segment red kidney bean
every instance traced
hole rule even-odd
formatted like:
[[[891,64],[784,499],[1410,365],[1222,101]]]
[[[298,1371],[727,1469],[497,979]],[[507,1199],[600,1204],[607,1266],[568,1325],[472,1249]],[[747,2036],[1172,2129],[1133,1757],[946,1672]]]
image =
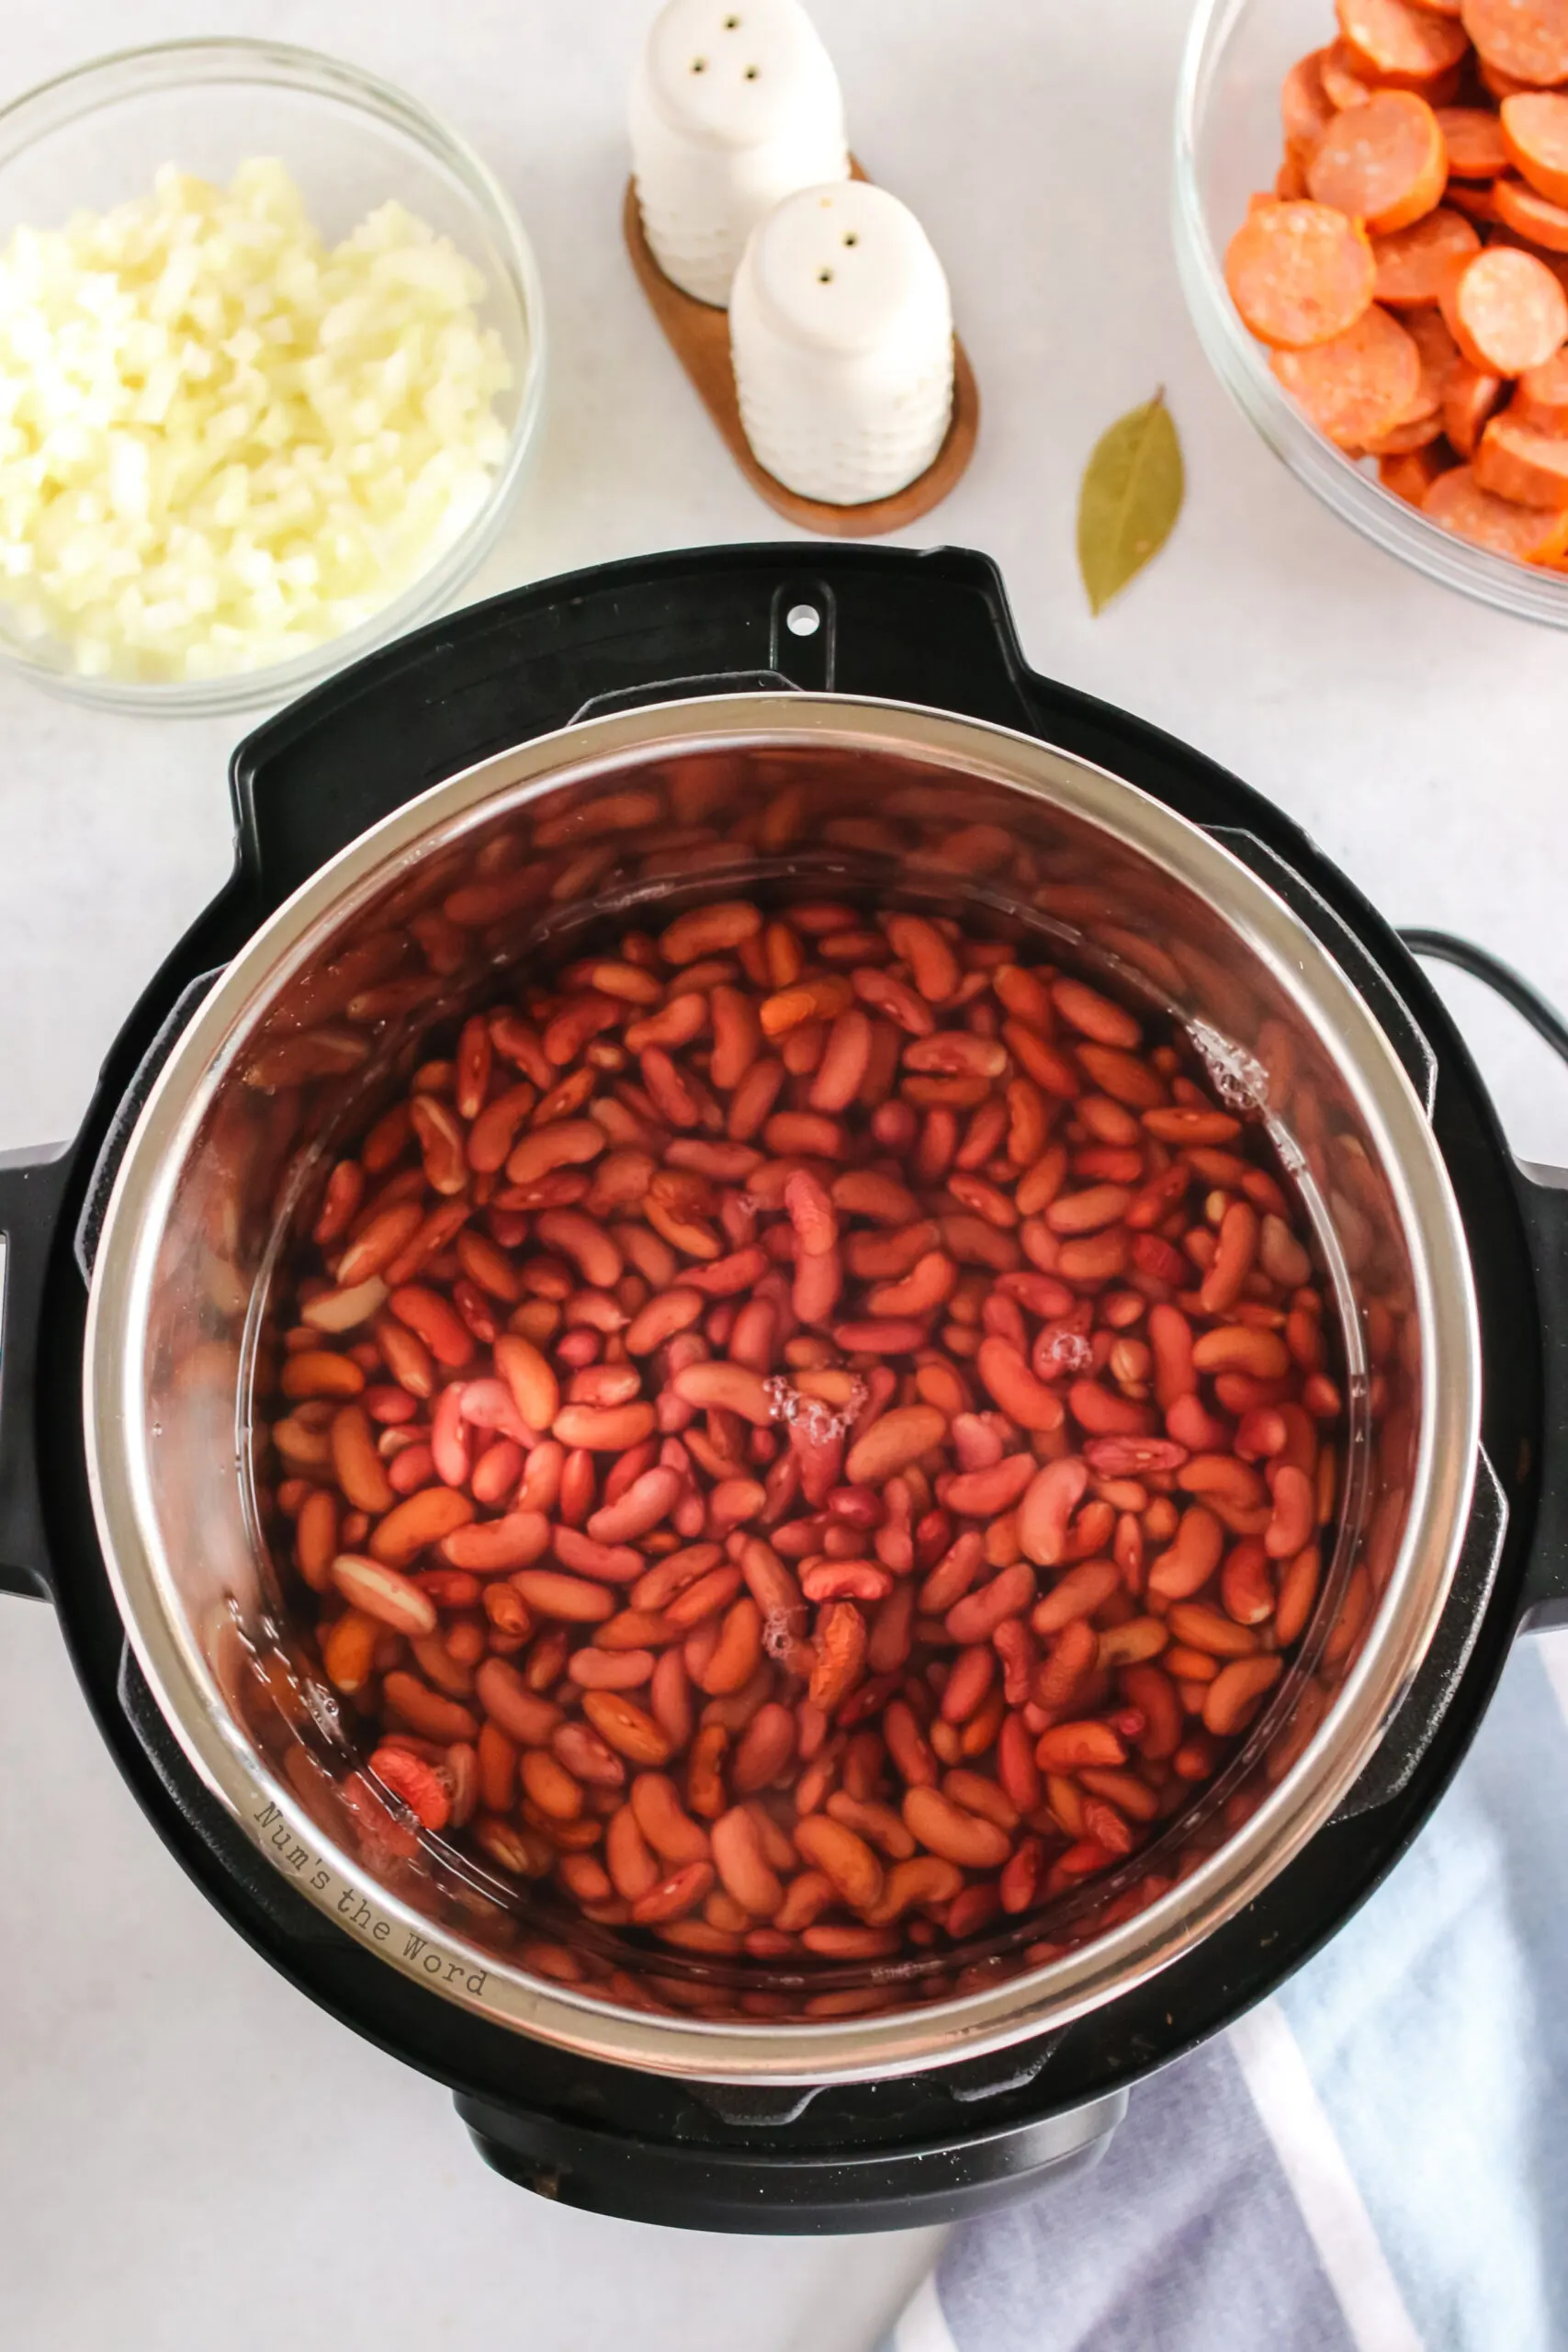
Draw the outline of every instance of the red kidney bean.
[[[1184,1792],[1218,1772],[1276,1684],[1317,1602],[1341,1407],[1304,1218],[1269,1164],[1263,1130],[1229,1113],[1135,1012],[1074,974],[1021,964],[944,917],[813,902],[774,918],[739,899],[700,907],[531,981],[524,1007],[474,1018],[326,1179],[280,1355],[276,1494],[329,1679],[380,1732],[368,1768],[396,1807],[515,1877],[543,1877],[592,1917],[698,1952],[845,1962],[919,1950],[1032,1913],[1153,1839]],[[534,903],[504,866],[457,889],[412,933],[433,972],[459,968],[465,933]],[[1374,1591],[1360,1570],[1329,1641],[1348,1656]],[[1381,1381],[1396,1343],[1392,1316],[1373,1299],[1367,1337]],[[982,824],[966,852],[984,872],[999,853]],[[550,1944],[536,1963],[570,1977],[574,1956]]]
[[[1068,1453],[1036,1471],[1020,1506],[1018,1537],[1026,1556],[1043,1567],[1059,1566],[1066,1558],[1070,1518],[1087,1490],[1091,1471],[1084,1456]]]
[[[1005,1567],[978,1591],[971,1592],[947,1613],[944,1625],[950,1640],[965,1645],[990,1638],[1008,1619],[1022,1616],[1035,1598],[1035,1570],[1025,1561]]]

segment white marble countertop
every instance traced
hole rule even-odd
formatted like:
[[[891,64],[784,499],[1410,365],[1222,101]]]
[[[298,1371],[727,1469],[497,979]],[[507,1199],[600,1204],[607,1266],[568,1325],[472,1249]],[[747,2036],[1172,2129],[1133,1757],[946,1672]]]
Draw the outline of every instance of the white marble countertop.
[[[1166,156],[1182,10],[1171,0],[1109,0],[1077,12],[1025,0],[813,0],[844,81],[858,153],[920,212],[945,262],[986,404],[976,462],[947,504],[909,537],[982,548],[1000,563],[1031,660],[1188,738],[1281,802],[1394,920],[1457,928],[1495,947],[1568,1003],[1562,856],[1568,644],[1429,587],[1348,534],[1282,473],[1213,381],[1186,319],[1170,254]],[[0,2340],[10,2352],[185,2352],[369,2344],[395,2352],[458,2338],[542,2352],[846,2352],[869,2343],[930,2253],[919,2236],[805,2244],[658,2233],[541,2205],[489,2176],[472,2156],[445,2096],[315,2012],[237,1939],[187,1883],[124,1791],[89,1721],[46,1609],[0,1600]],[[6,11],[0,99],[130,37],[262,32],[337,51],[406,85],[469,135],[507,184],[537,245],[550,312],[555,378],[543,459],[479,591],[663,546],[782,535],[730,466],[640,300],[620,246],[621,96],[649,0],[138,0],[133,24],[111,0]],[[141,986],[228,869],[230,721],[157,725],[89,715],[0,677],[0,1149],[65,1137],[78,1124],[99,1058]],[[1163,382],[1186,444],[1189,504],[1169,550],[1122,602],[1091,622],[1075,571],[1072,521],[1082,458],[1107,422]],[[1568,1160],[1568,1079],[1509,1017],[1459,981],[1452,997],[1525,1156]]]

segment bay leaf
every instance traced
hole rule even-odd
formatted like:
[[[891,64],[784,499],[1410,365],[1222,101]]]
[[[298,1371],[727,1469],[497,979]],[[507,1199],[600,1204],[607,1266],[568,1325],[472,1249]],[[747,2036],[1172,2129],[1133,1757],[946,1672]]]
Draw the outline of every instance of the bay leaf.
[[[1164,546],[1179,516],[1184,495],[1184,469],[1179,440],[1161,389],[1151,401],[1131,410],[1110,427],[1096,445],[1082,476],[1077,524],[1077,549],[1081,573],[1093,613],[1098,616]]]

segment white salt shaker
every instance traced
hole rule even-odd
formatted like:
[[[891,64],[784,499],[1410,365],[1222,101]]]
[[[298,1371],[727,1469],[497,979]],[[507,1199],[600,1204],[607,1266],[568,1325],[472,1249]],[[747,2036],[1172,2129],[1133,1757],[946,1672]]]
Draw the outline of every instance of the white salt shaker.
[[[756,222],[794,189],[847,178],[849,166],[843,105],[832,62],[799,0],[669,0],[650,28],[634,81],[630,105],[630,130],[637,199],[648,241],[664,275],[696,299],[723,308],[748,235]]]
[[[731,348],[742,424],[756,458],[780,482],[797,494],[834,504],[858,504],[890,495],[927,470],[947,435],[953,402],[953,326],[948,286],[942,265],[918,220],[897,198],[872,184],[854,181],[795,193],[752,232],[733,284],[730,304]]]

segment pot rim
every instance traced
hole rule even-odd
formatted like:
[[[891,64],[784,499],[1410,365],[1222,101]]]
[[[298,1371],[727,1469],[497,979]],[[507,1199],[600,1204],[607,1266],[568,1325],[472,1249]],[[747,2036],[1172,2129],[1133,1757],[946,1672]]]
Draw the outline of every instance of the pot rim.
[[[317,871],[253,936],[213,986],[161,1069],[124,1152],[106,1216],[91,1288],[84,1354],[83,1402],[90,1491],[109,1577],[133,1650],[166,1722],[196,1770],[243,1831],[306,1896],[389,1963],[479,2016],[593,2060],[689,2080],[827,2084],[901,2075],[970,2058],[1067,2024],[1155,1974],[1239,1913],[1325,1826],[1367,1762],[1425,1657],[1450,1590],[1471,1505],[1480,1428],[1480,1338],[1471,1268],[1459,1211],[1426,1114],[1387,1037],[1340,968],[1274,891],[1203,831],[1122,778],[1026,733],[908,703],[795,691],[730,695],[640,707],[534,738],[455,774],[384,819]],[[148,1479],[149,1418],[141,1366],[152,1279],[177,1171],[211,1097],[276,993],[355,909],[473,827],[568,785],[601,780],[635,763],[711,752],[796,750],[814,741],[1021,788],[1108,831],[1172,876],[1236,932],[1331,1053],[1359,1114],[1377,1138],[1410,1258],[1421,1348],[1421,1433],[1404,1539],[1370,1636],[1318,1734],[1254,1815],[1172,1890],[1122,1924],[1028,1973],[940,2002],[853,2018],[747,2024],[625,2008],[499,1960],[386,1892],[323,1834],[237,1727],[180,1608]]]

